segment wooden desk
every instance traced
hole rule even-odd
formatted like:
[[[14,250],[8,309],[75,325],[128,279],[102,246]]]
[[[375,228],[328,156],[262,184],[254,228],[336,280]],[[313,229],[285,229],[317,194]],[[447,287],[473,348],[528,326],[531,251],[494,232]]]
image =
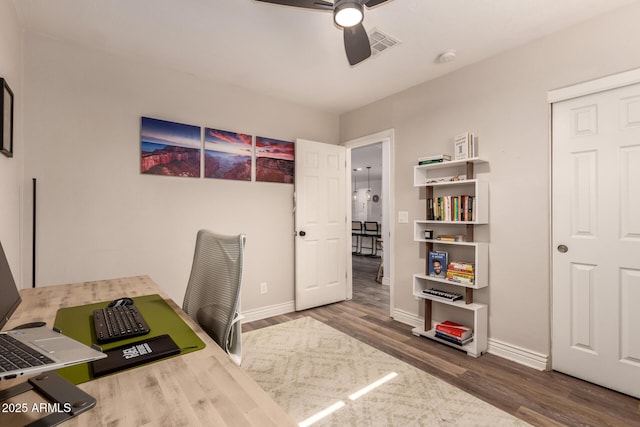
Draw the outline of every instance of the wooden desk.
[[[105,425],[132,426],[285,426],[296,425],[283,409],[240,368],[233,364],[224,351],[149,278],[144,276],[21,290],[23,301],[4,329],[9,329],[20,324],[38,320],[46,321],[48,326],[52,326],[59,308],[112,300],[122,296],[132,297],[159,293],[207,345],[204,349],[91,381],[78,386],[97,400],[96,407],[65,423],[64,426],[101,426]],[[44,416],[38,413],[10,414],[0,412],[0,426],[22,425]],[[33,392],[28,392],[9,400],[15,403],[45,402]],[[12,380],[0,382],[0,390],[25,381],[26,376]]]

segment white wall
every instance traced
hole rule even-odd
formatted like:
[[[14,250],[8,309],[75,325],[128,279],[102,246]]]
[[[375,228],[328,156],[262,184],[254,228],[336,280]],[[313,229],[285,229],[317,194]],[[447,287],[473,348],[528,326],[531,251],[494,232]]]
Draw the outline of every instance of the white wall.
[[[11,269],[18,286],[22,283],[21,271],[20,266],[22,262],[20,255],[20,177],[23,156],[22,129],[22,65],[21,32],[12,0],[0,0],[0,77],[6,79],[14,95],[14,155],[11,159],[0,153],[0,238]]]
[[[548,90],[634,68],[640,67],[640,52],[636,42],[640,37],[640,5],[636,4],[458,71],[449,75],[415,87],[341,116],[341,140],[349,140],[390,128],[395,128],[395,206],[398,211],[409,211],[409,224],[395,224],[395,310],[423,315],[411,291],[411,275],[424,270],[424,251],[412,239],[412,224],[414,219],[424,219],[424,192],[412,187],[412,168],[419,156],[453,152],[453,135],[468,130],[475,131],[479,138],[479,153],[490,160],[488,168],[479,170],[490,180],[490,225],[477,228],[477,238],[490,241],[490,287],[476,292],[476,300],[489,304],[489,338],[547,356],[550,351],[550,219],[549,107],[545,98]],[[430,141],[430,146],[425,149],[423,141]]]
[[[117,57],[30,34],[25,37],[25,181],[38,180],[38,249],[37,280],[39,286],[143,274],[147,274],[180,305],[189,275],[197,229],[206,228],[225,234],[245,233],[247,238],[246,262],[242,300],[242,311],[293,302],[293,230],[292,201],[293,185],[140,175],[140,117],[144,116],[293,141],[297,137],[333,143],[338,143],[338,117],[262,96],[137,59]],[[269,284],[269,294],[260,295],[258,284],[264,280]],[[29,191],[24,203],[26,213],[31,209]],[[30,231],[25,231],[22,239],[30,241]]]

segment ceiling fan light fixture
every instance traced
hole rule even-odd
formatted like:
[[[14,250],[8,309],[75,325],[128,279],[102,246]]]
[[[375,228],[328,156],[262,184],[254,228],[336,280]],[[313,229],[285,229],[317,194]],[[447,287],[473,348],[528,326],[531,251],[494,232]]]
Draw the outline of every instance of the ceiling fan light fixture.
[[[358,0],[346,0],[336,3],[334,10],[334,22],[339,26],[343,28],[349,28],[362,22],[363,18],[363,8]]]

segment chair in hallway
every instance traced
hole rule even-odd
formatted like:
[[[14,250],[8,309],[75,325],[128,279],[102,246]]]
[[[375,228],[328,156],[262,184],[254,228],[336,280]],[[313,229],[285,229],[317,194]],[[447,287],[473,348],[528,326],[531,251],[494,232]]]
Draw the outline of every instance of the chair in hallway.
[[[380,230],[380,226],[378,222],[374,221],[365,221],[363,234],[361,240],[361,249],[360,253],[364,254],[362,249],[369,249],[371,252],[365,255],[376,256],[377,252],[377,239],[381,237]],[[369,242],[371,246],[365,246],[364,243],[365,241]]]
[[[242,357],[240,301],[240,293],[242,280],[244,252],[246,238],[244,234],[231,236],[219,235],[207,230],[200,230],[197,235],[194,258],[191,272],[183,303],[183,310],[198,323],[217,344],[227,352],[235,364],[240,365]]]
[[[361,221],[352,221],[352,254],[356,254],[360,253],[361,247],[361,239],[363,232],[363,225]]]

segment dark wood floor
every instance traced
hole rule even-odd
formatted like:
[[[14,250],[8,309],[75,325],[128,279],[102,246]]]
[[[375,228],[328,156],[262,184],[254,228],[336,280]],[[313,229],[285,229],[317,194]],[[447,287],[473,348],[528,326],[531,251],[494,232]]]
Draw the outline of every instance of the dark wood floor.
[[[476,359],[460,351],[427,339],[413,336],[410,326],[392,320],[389,316],[388,287],[374,282],[379,259],[353,256],[354,278],[353,300],[247,323],[243,327],[244,332],[306,316],[310,316],[441,379],[503,410],[536,426],[640,426],[640,400],[553,371],[541,372],[488,353]]]

